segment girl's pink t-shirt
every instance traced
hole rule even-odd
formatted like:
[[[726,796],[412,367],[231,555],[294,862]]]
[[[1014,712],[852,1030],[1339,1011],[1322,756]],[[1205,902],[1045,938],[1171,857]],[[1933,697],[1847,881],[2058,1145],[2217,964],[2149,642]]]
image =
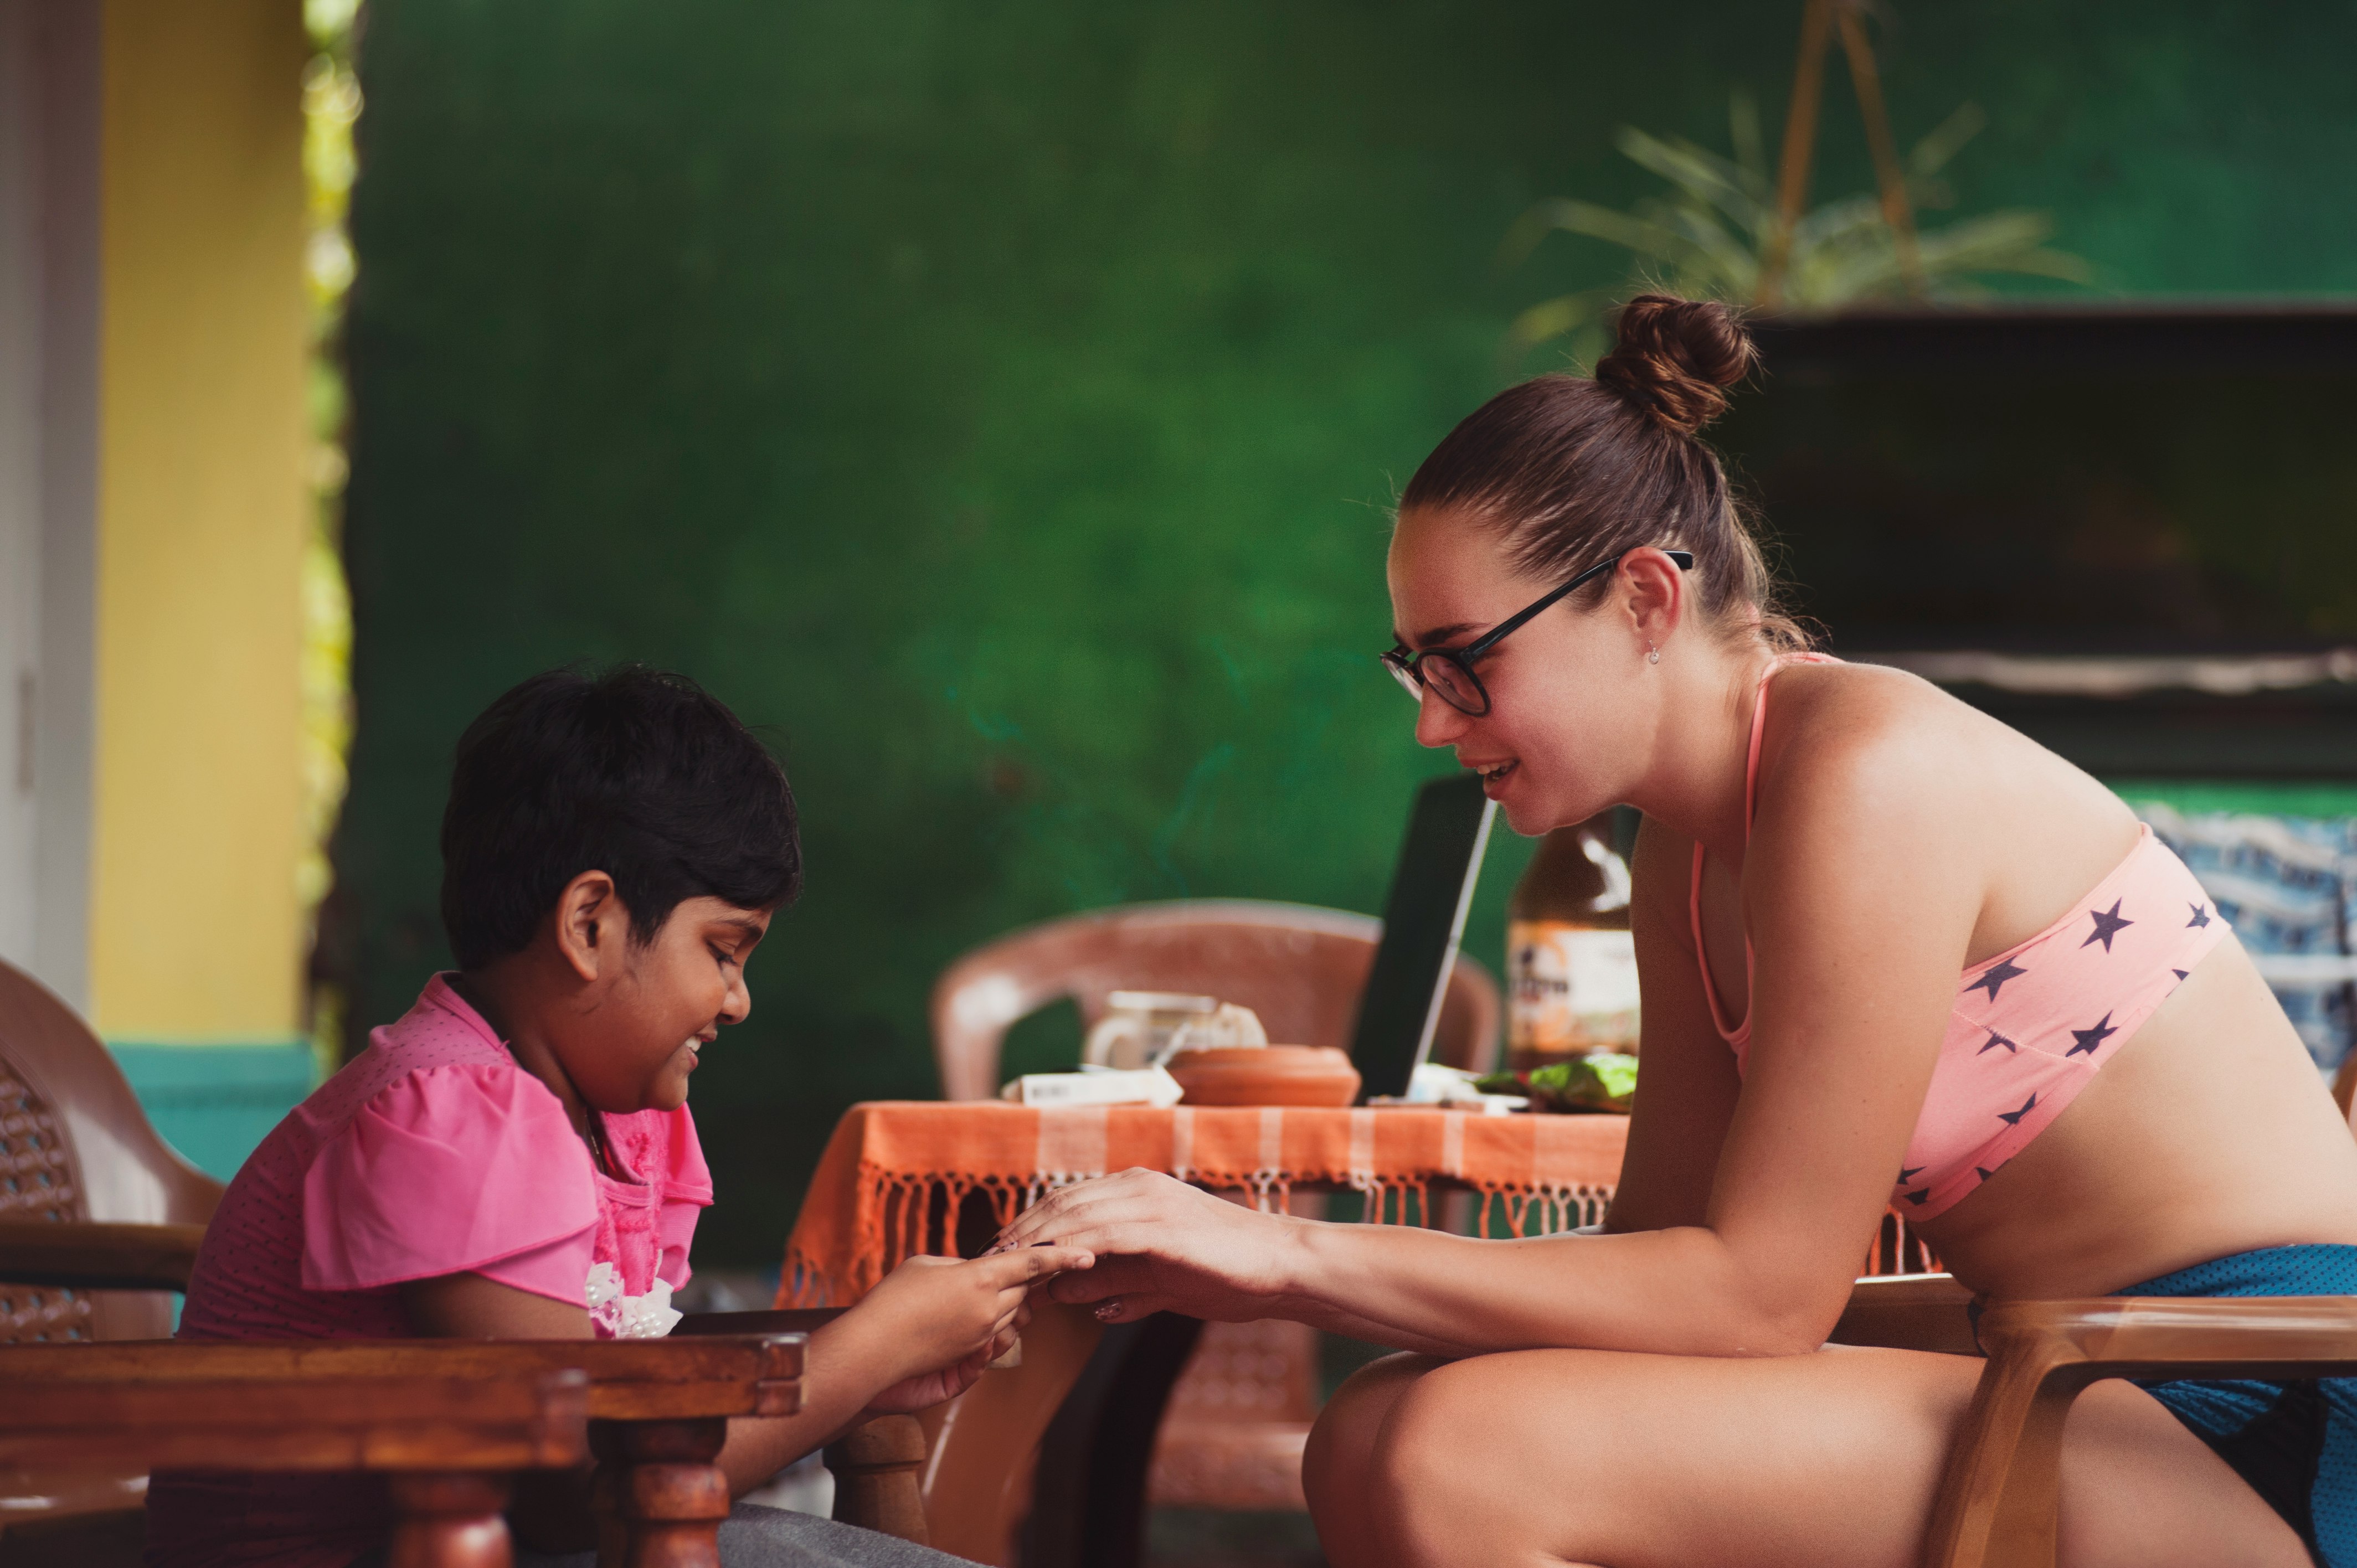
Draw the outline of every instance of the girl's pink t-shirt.
[[[287,1115],[242,1165],[208,1228],[188,1290],[178,1336],[188,1340],[413,1337],[398,1287],[404,1282],[469,1272],[553,1299],[589,1307],[600,1336],[659,1334],[668,1327],[668,1292],[689,1280],[688,1254],[698,1211],[712,1201],[711,1179],[687,1109],[603,1116],[609,1148],[636,1181],[617,1181],[599,1173],[555,1094],[516,1062],[479,1015],[437,975],[400,1021],[371,1032],[369,1047]],[[341,1568],[391,1529],[382,1482],[372,1477],[178,1472],[156,1475],[148,1493],[148,1563],[157,1568]]]

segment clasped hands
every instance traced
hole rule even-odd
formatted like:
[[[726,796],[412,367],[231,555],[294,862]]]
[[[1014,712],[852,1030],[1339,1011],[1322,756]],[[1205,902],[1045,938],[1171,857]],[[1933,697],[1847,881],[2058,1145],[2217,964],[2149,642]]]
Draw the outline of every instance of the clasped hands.
[[[1043,1283],[1051,1300],[1094,1305],[1094,1316],[1108,1324],[1135,1321],[1163,1309],[1215,1321],[1249,1321],[1271,1316],[1271,1303],[1286,1294],[1291,1251],[1303,1221],[1259,1213],[1162,1173],[1136,1168],[1064,1187],[1034,1206],[1002,1230],[988,1257],[1030,1249],[1058,1249],[1088,1254],[1093,1265],[1058,1273]]]
[[[846,1353],[845,1363],[880,1368],[887,1381],[866,1402],[864,1415],[914,1412],[962,1393],[1010,1348],[1031,1316],[1030,1293],[1044,1289],[1054,1301],[1093,1305],[1094,1316],[1107,1324],[1132,1322],[1165,1309],[1211,1320],[1248,1321],[1270,1316],[1273,1302],[1284,1294],[1291,1246],[1301,1221],[1255,1212],[1158,1172],[1134,1169],[1063,1188],[1017,1217],[978,1260],[913,1256],[893,1270],[834,1329],[865,1341]]]

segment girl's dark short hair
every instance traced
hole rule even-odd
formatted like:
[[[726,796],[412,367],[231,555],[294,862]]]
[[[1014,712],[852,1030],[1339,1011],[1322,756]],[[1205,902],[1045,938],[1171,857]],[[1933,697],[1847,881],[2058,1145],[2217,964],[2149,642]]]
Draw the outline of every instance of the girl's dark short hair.
[[[630,663],[597,674],[571,668],[533,676],[500,697],[467,728],[459,742],[439,842],[445,869],[439,908],[457,962],[470,969],[526,947],[567,883],[586,870],[608,873],[630,914],[634,940],[648,943],[683,900],[705,895],[750,910],[789,904],[801,891],[802,869],[795,805],[783,768],[726,707],[685,676]]]

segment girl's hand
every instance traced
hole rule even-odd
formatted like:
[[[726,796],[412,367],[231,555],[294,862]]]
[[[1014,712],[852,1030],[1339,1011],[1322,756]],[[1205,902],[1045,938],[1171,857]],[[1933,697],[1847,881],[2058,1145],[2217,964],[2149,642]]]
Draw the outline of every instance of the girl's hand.
[[[1015,1256],[1046,1246],[1077,1248],[1099,1258],[1095,1269],[1057,1281],[1048,1292],[1055,1300],[1098,1303],[1096,1316],[1108,1323],[1132,1321],[1165,1308],[1211,1320],[1247,1321],[1269,1316],[1270,1301],[1286,1293],[1295,1221],[1258,1213],[1161,1173],[1135,1169],[1074,1185],[1035,1205],[1003,1231],[992,1256]]]
[[[1089,1269],[1094,1259],[1083,1250],[1043,1247],[967,1261],[923,1256],[907,1259],[838,1322],[857,1336],[856,1363],[880,1380],[884,1390],[868,1402],[876,1411],[919,1409],[964,1391],[990,1360],[1004,1353],[1028,1316],[1026,1301],[1030,1288],[1067,1271]]]
[[[859,1420],[881,1414],[914,1414],[953,1399],[979,1381],[991,1363],[1016,1347],[1027,1323],[1030,1323],[1030,1301],[1016,1309],[1016,1319],[998,1337],[954,1365],[901,1380],[870,1399]]]
[[[862,1412],[861,1420],[891,1414],[912,1414],[957,1397],[977,1381],[991,1358],[985,1352],[977,1352],[952,1366],[902,1380],[875,1395]]]
[[[908,1378],[878,1392],[869,1401],[862,1419],[887,1414],[914,1413],[959,1396],[977,1381],[985,1369],[1017,1345],[1020,1333],[1033,1316],[1028,1301],[1017,1310],[1013,1323],[987,1346],[952,1366]]]

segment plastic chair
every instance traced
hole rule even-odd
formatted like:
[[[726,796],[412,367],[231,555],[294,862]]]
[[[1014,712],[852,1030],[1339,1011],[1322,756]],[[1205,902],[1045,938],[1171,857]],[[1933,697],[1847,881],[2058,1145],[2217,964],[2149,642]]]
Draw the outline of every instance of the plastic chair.
[[[222,1186],[186,1162],[155,1133],[111,1054],[68,1005],[28,976],[0,963],[0,1345],[156,1338],[171,1331],[171,1291],[183,1289]],[[0,1540],[22,1534],[36,1522],[89,1514],[135,1516],[142,1502],[145,1468],[54,1467],[33,1459],[0,1461]]]
[[[223,1186],[185,1161],[155,1133],[110,1052],[66,1004],[23,972],[0,963],[0,1343],[157,1337],[171,1332],[170,1291],[184,1287],[203,1230],[220,1201]],[[39,1276],[70,1274],[89,1288],[44,1283]],[[44,1265],[33,1275],[7,1264],[37,1256]]]
[[[1085,1028],[1102,1018],[1113,990],[1148,990],[1208,994],[1254,1009],[1272,1042],[1349,1048],[1358,997],[1372,961],[1382,923],[1370,917],[1308,906],[1249,900],[1192,900],[1134,905],[1054,920],[1017,931],[963,954],[942,972],[933,988],[930,1012],[943,1095],[950,1100],[985,1100],[996,1093],[1003,1036],[1012,1024],[1049,1003],[1068,997],[1076,1002]],[[1501,1007],[1498,987],[1479,963],[1460,954],[1450,977],[1434,1044],[1435,1058],[1452,1066],[1487,1071],[1496,1061]]]
[[[951,1100],[989,1099],[997,1088],[1004,1035],[1011,1024],[1050,1002],[1070,997],[1087,1026],[1101,1018],[1115,989],[1208,993],[1254,1009],[1272,1042],[1350,1047],[1358,1001],[1375,955],[1382,922],[1365,916],[1313,907],[1261,901],[1204,900],[1134,905],[1048,922],[1011,933],[965,954],[942,972],[931,994],[933,1038],[944,1094]],[[1150,1486],[1157,1503],[1230,1509],[1302,1509],[1298,1458],[1314,1416],[1315,1332],[1299,1323],[1208,1324],[1171,1395],[1169,1419],[1154,1448]],[[1460,955],[1451,972],[1434,1043],[1434,1057],[1449,1065],[1486,1071],[1496,1061],[1501,1006],[1498,988],[1480,964]]]

